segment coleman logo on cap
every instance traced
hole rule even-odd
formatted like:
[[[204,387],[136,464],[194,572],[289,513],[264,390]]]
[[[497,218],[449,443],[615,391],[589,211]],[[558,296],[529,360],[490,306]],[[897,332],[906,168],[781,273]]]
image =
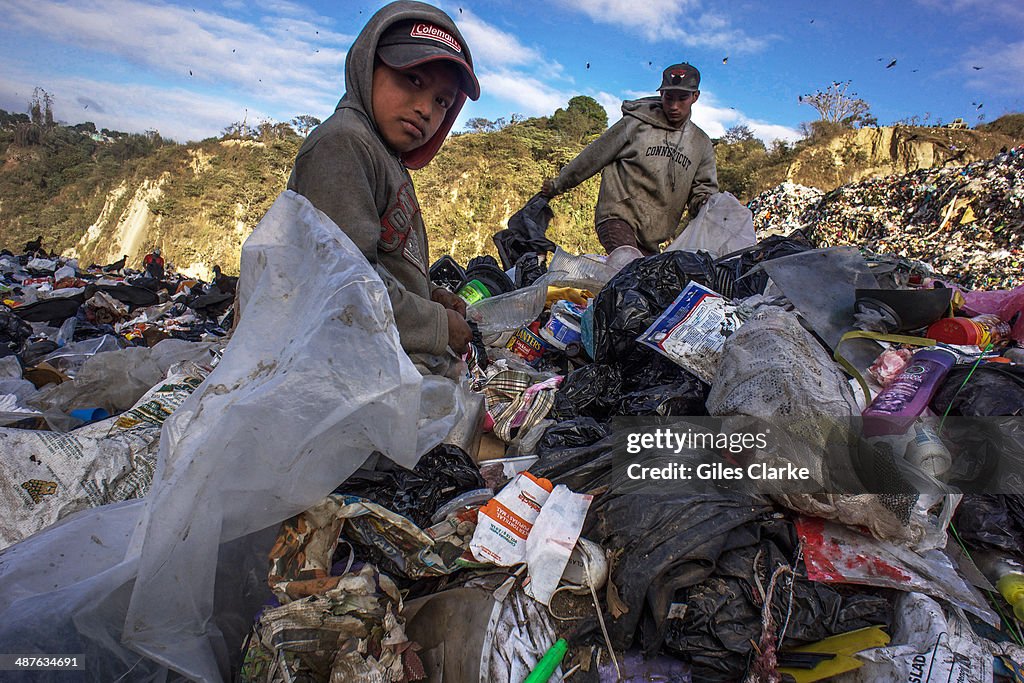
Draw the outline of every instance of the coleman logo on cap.
[[[452,35],[435,25],[423,23],[414,24],[410,36],[416,38],[427,38],[435,40],[444,44],[460,54],[462,51],[460,44],[456,41]]]

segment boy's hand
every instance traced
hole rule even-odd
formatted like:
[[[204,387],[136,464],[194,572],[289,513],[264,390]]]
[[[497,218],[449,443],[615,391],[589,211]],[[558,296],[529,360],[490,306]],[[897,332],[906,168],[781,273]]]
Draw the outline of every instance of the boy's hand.
[[[442,287],[438,287],[432,291],[431,296],[432,301],[439,303],[446,309],[455,311],[465,317],[466,313],[466,302],[460,297],[447,290]]]
[[[467,350],[468,345],[472,340],[472,332],[463,315],[452,309],[447,309],[448,331],[448,344],[452,351],[461,357]]]
[[[554,187],[554,179],[550,178],[545,180],[542,184],[540,192],[541,195],[547,198],[553,198],[556,194]]]

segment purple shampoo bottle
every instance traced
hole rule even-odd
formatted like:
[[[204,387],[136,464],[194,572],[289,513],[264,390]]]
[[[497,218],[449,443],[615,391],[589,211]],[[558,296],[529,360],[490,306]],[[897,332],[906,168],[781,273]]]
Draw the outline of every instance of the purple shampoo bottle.
[[[870,437],[905,433],[926,408],[940,385],[957,360],[957,353],[943,348],[931,347],[916,351],[909,364],[890,386],[880,392],[862,413],[864,420],[864,436]]]

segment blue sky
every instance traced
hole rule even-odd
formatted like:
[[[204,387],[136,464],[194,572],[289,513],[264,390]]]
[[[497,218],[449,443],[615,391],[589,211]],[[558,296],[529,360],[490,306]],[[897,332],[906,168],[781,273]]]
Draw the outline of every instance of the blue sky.
[[[620,100],[655,94],[664,66],[686,60],[702,69],[702,96],[693,109],[694,120],[715,138],[733,125],[746,124],[762,139],[796,139],[800,123],[817,119],[817,112],[797,99],[835,81],[852,81],[851,90],[868,102],[882,125],[915,116],[932,122],[962,117],[971,125],[1024,109],[1024,4],[1017,0],[902,0],[883,2],[737,2],[697,0],[517,0],[437,2],[458,22],[473,52],[483,92],[480,101],[467,103],[457,127],[467,118],[547,115],[579,93],[596,98],[618,120]],[[90,120],[102,127],[135,132],[153,128],[181,142],[217,135],[232,122],[288,121],[298,114],[328,117],[343,91],[343,65],[347,47],[381,2],[298,0],[147,2],[132,0],[3,0],[4,20],[0,29],[0,108],[24,113],[36,85],[53,94],[55,117],[70,124]]]

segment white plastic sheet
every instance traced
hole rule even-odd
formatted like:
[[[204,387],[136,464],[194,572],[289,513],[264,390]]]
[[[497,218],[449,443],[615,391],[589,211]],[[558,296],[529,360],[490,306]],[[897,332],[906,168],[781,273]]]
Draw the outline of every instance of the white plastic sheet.
[[[240,322],[218,367],[163,426],[156,479],[146,500],[84,512],[0,554],[0,641],[30,652],[87,652],[91,675],[98,680],[160,681],[171,669],[194,680],[212,682],[224,678],[261,601],[268,595],[265,582],[267,555],[279,522],[315,504],[360,466],[372,452],[379,451],[410,469],[433,439],[417,438],[421,378],[401,348],[385,286],[355,246],[330,220],[299,195],[287,191],[280,196],[243,247],[239,292]],[[26,558],[41,558],[66,552],[78,560],[51,568],[24,565]],[[453,414],[431,421],[432,435],[440,434],[459,417]]]
[[[681,234],[667,247],[666,251],[682,250],[687,251],[706,251],[716,258],[753,245],[757,243],[751,211],[728,192],[722,192],[711,196],[700,209],[697,216],[689,223]]]
[[[7,428],[0,428],[0,450],[5,456],[0,462],[0,548],[13,544],[71,514],[84,509],[143,496],[152,482],[161,427],[166,418],[194,391],[207,374],[193,364],[189,365],[156,384],[128,412],[65,433]]]

